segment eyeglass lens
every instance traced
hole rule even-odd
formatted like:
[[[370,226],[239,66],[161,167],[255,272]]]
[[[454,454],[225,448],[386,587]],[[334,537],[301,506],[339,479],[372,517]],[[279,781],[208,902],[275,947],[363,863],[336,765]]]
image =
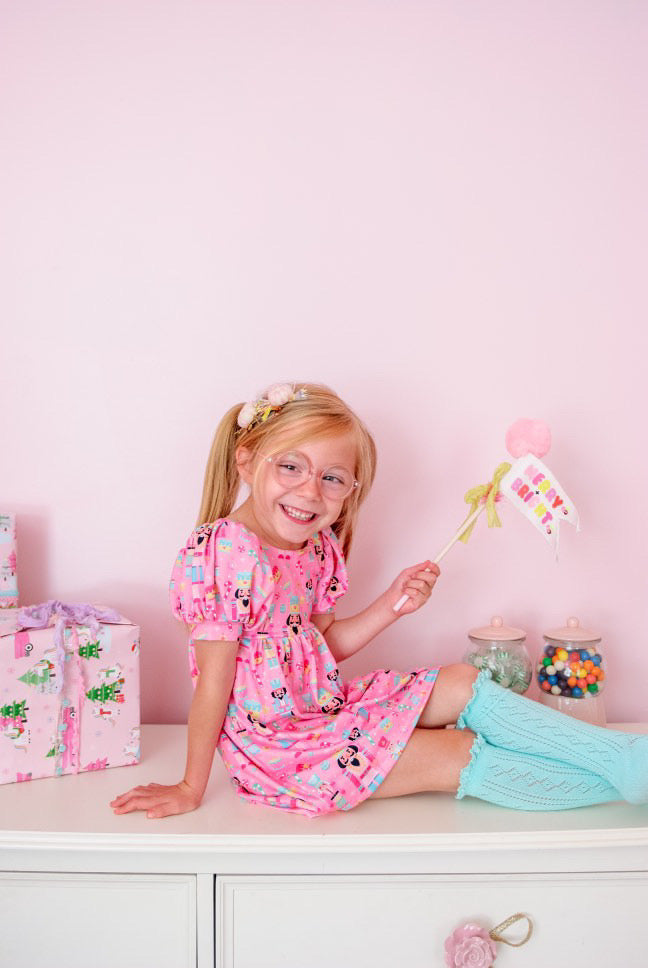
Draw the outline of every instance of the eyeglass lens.
[[[313,468],[306,457],[297,453],[291,453],[272,458],[271,462],[278,480],[286,486],[293,487],[298,486],[308,480],[313,474]],[[330,497],[341,498],[347,496],[354,487],[354,478],[346,468],[338,467],[333,467],[322,471],[320,478],[320,484],[322,492]]]

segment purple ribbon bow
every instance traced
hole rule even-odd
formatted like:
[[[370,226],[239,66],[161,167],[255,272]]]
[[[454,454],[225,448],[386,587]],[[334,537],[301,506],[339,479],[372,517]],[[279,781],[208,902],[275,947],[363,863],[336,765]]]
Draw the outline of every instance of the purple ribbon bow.
[[[115,623],[121,622],[121,615],[113,609],[85,604],[65,604],[55,599],[42,604],[23,608],[18,612],[17,619],[21,629],[40,629],[48,627],[54,618],[55,626],[54,642],[56,651],[55,662],[57,668],[56,683],[56,693],[63,689],[63,674],[65,658],[64,640],[65,636],[65,628],[74,625],[82,625],[88,627],[97,636],[100,631],[99,626],[100,622]]]

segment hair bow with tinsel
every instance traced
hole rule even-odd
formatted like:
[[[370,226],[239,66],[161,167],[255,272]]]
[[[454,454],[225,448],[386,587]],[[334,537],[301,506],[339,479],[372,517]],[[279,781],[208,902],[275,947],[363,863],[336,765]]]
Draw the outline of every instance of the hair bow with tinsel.
[[[273,414],[281,409],[288,402],[305,398],[307,394],[305,389],[296,390],[293,384],[272,384],[261,398],[244,404],[239,413],[237,419],[238,426],[243,430],[249,430],[253,425],[266,422]]]

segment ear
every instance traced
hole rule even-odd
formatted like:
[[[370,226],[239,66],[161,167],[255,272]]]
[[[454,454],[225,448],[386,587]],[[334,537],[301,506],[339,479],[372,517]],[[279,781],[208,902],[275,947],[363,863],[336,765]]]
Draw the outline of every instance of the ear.
[[[251,451],[244,446],[239,446],[236,451],[236,463],[238,472],[242,480],[247,484],[251,484],[253,475],[253,460]]]

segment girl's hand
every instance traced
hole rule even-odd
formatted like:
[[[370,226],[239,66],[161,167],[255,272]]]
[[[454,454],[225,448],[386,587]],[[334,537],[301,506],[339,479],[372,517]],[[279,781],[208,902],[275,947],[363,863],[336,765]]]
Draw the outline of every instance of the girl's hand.
[[[145,810],[148,818],[162,818],[168,816],[192,811],[199,806],[202,798],[183,780],[177,784],[166,786],[155,783],[151,783],[145,786],[139,786],[117,797],[110,803],[115,814],[121,814],[139,810]]]
[[[387,591],[390,607],[394,607],[403,595],[407,595],[408,599],[398,612],[397,616],[409,614],[417,610],[428,601],[437,579],[440,575],[440,568],[429,560],[403,570]]]

